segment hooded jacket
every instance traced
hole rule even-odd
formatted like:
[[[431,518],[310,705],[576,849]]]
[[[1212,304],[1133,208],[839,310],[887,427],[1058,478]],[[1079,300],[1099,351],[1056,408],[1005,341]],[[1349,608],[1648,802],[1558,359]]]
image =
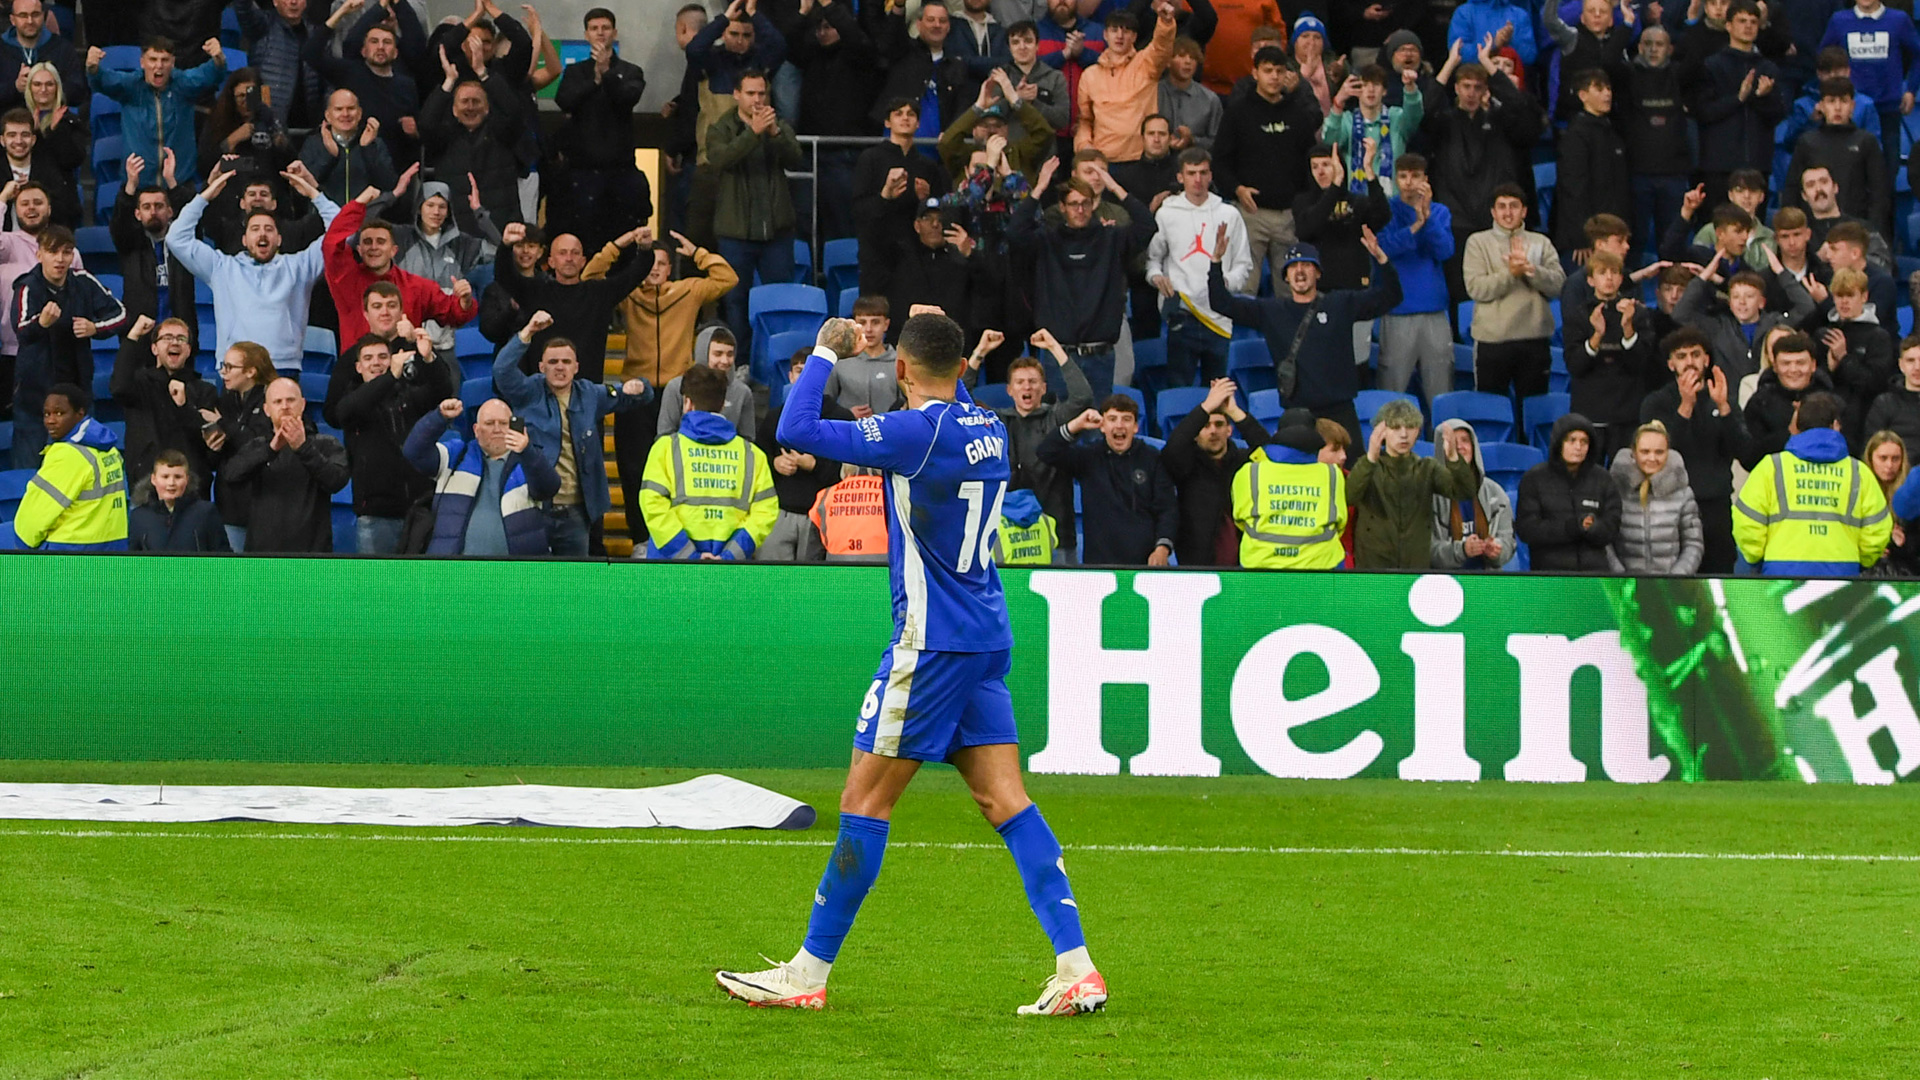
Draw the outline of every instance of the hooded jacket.
[[[1378,180],[1367,180],[1363,192],[1356,192],[1345,183],[1324,188],[1312,187],[1297,196],[1293,208],[1295,228],[1299,241],[1315,245],[1319,253],[1321,273],[1319,288],[1326,290],[1365,288],[1373,272],[1374,261],[1364,245],[1362,229],[1385,229],[1393,217]]]
[[[1734,504],[1733,532],[1742,557],[1770,577],[1855,576],[1881,560],[1889,540],[1892,524],[1885,495],[1869,467],[1849,456],[1844,436],[1831,428],[1816,428],[1793,435],[1782,452],[1768,455],[1753,469]]]
[[[198,409],[216,409],[219,394],[190,363],[174,372],[155,365],[148,338],[122,340],[109,383],[113,399],[123,407],[126,424],[126,452],[129,475],[145,478],[155,457],[163,450],[178,450],[188,458],[189,470],[197,484],[210,482],[212,474]],[[168,385],[177,379],[185,387],[185,404],[175,405]]]
[[[1136,437],[1125,453],[1114,453],[1103,438],[1095,442],[1077,443],[1064,424],[1048,434],[1039,447],[1039,458],[1078,480],[1082,489],[1083,563],[1090,565],[1144,566],[1155,547],[1164,544],[1172,550],[1179,527],[1178,496],[1158,452]]]
[[[625,326],[626,344],[622,374],[626,377],[639,377],[658,387],[674,381],[694,364],[696,330],[702,308],[720,300],[738,284],[738,275],[721,255],[698,247],[690,258],[702,276],[691,276],[652,286],[643,279],[620,302],[617,309]],[[589,261],[582,275],[584,281],[603,279],[619,259],[622,249],[609,242]],[[707,343],[702,339],[698,352],[704,357]]]
[[[190,475],[187,488],[170,509],[155,495],[150,478],[142,478],[133,490],[133,506],[129,516],[128,550],[141,552],[189,553],[230,552],[231,548],[219,514],[213,504],[200,497],[197,479]]]
[[[1472,466],[1479,483],[1472,500],[1456,500],[1437,494],[1432,498],[1433,516],[1430,548],[1431,564],[1434,569],[1498,569],[1510,562],[1516,551],[1511,501],[1505,489],[1485,473],[1479,436],[1467,421],[1452,418],[1435,426],[1434,445],[1441,445],[1454,430],[1467,430],[1474,446]],[[1490,562],[1486,556],[1467,556],[1463,541],[1472,534],[1499,541],[1501,548],[1499,556]]]
[[[1160,460],[1177,486],[1179,514],[1175,551],[1181,566],[1238,565],[1239,534],[1233,522],[1232,480],[1254,451],[1267,443],[1271,435],[1259,421],[1245,414],[1233,424],[1234,433],[1245,446],[1229,441],[1221,458],[1214,458],[1200,448],[1196,439],[1212,417],[1203,406],[1196,406],[1169,434]]]
[[[9,305],[19,345],[14,375],[20,399],[31,403],[57,382],[71,382],[90,388],[93,380],[93,359],[90,340],[74,336],[74,319],[83,317],[96,323],[93,337],[104,338],[124,330],[130,321],[124,307],[97,278],[76,266],[69,270],[62,284],[56,286],[49,282],[38,264],[15,280]],[[47,303],[57,304],[60,314],[50,326],[43,326],[38,318]]]
[[[1075,150],[1097,148],[1112,161],[1132,160],[1142,155],[1143,141],[1140,132],[1145,117],[1154,112],[1158,105],[1157,84],[1170,59],[1177,24],[1170,19],[1156,19],[1150,41],[1123,59],[1109,49],[1102,52],[1096,65],[1083,74],[1078,82]]]
[[[1307,154],[1319,139],[1324,117],[1313,91],[1304,82],[1291,93],[1283,93],[1278,102],[1269,102],[1255,91],[1227,105],[1212,149],[1215,189],[1232,201],[1239,185],[1258,189],[1253,201],[1261,209],[1290,211],[1297,196],[1312,184]],[[1169,198],[1162,206],[1170,205],[1176,200]]]
[[[1235,206],[1210,192],[1198,207],[1181,192],[1167,197],[1154,217],[1156,231],[1148,249],[1147,280],[1166,275],[1179,303],[1220,336],[1232,337],[1234,321],[1214,309],[1209,300],[1208,278],[1212,264],[1210,256],[1220,224],[1228,228],[1227,253],[1223,262],[1225,280],[1232,291],[1250,293],[1259,285],[1259,268],[1253,264],[1244,218]]]
[[[1059,543],[1055,521],[1043,511],[1039,500],[1031,490],[1007,490],[1001,505],[1001,521],[996,540],[996,564],[1001,565],[1048,565],[1059,561]]]
[[[115,433],[102,422],[85,416],[65,438],[44,448],[40,467],[29,481],[11,527],[24,547],[47,551],[97,551],[126,550],[128,521],[124,462]]]
[[[1531,569],[1606,573],[1609,567],[1608,548],[1617,535],[1622,511],[1619,491],[1605,468],[1589,457],[1570,473],[1560,455],[1568,435],[1577,430],[1587,434],[1590,449],[1598,445],[1593,426],[1580,414],[1568,413],[1553,425],[1547,461],[1530,469],[1521,479],[1515,530],[1529,548]],[[1593,518],[1590,526],[1582,524],[1587,517]]]
[[[413,224],[394,223],[395,263],[403,270],[433,282],[444,290],[450,290],[455,280],[469,277],[476,267],[493,258],[503,241],[485,206],[473,213],[478,233],[469,233],[461,229],[451,212],[451,196],[447,184],[429,180],[420,185]],[[449,214],[438,235],[430,235],[419,222],[420,206],[436,195],[449,202]],[[396,202],[390,193],[376,198],[367,208],[367,218],[385,218],[385,210]]]
[[[1008,239],[1015,250],[1033,253],[1034,324],[1049,328],[1064,346],[1117,341],[1128,300],[1127,268],[1137,253],[1146,249],[1155,236],[1155,219],[1147,205],[1131,193],[1122,201],[1131,222],[1126,228],[1107,226],[1092,218],[1085,228],[1042,224],[1039,198],[1023,198],[1015,208]]]
[[[200,181],[194,105],[213,92],[227,75],[224,54],[205,63],[173,73],[165,88],[157,90],[145,81],[144,72],[98,68],[88,74],[89,89],[117,101],[122,106],[122,133],[126,150],[150,163],[162,161],[161,137],[165,136],[165,147],[175,151],[176,179],[181,185],[194,186]]]
[[[1864,314],[1858,319],[1831,322],[1830,327],[1840,329],[1846,340],[1846,353],[1838,366],[1829,369],[1834,383],[1845,403],[1842,415],[1842,429],[1856,457],[1863,452],[1869,430],[1863,424],[1869,407],[1878,394],[1899,381],[1896,342],[1876,321]],[[1815,336],[1817,364],[1827,366],[1828,350],[1818,336],[1824,331],[1816,325],[1810,328]]]
[[[249,553],[332,552],[331,496],[346,486],[352,476],[345,448],[332,437],[319,434],[311,420],[305,420],[306,438],[299,448],[271,449],[271,436],[255,435],[235,452],[222,470],[222,482],[247,486],[251,495],[246,548]]]
[[[1802,133],[1795,145],[1781,193],[1781,205],[1807,210],[1802,190],[1802,174],[1810,168],[1828,168],[1837,186],[1837,202],[1843,214],[1869,222],[1889,221],[1891,193],[1880,139],[1849,122],[1838,125],[1821,124]]]
[[[1818,392],[1835,392],[1834,382],[1823,362],[1817,362],[1808,386],[1798,390],[1790,390],[1781,385],[1776,371],[1770,369],[1760,373],[1754,393],[1744,408],[1744,416],[1750,437],[1746,455],[1742,459],[1743,466],[1751,471],[1764,456],[1785,450],[1791,434],[1789,430],[1797,405],[1808,394]]]
[[[764,453],[721,415],[696,409],[687,413],[676,437],[657,440],[650,451],[639,501],[646,526],[645,559],[697,559],[709,554],[730,560],[747,560],[772,532],[779,510],[771,478],[773,473]],[[681,469],[676,458],[684,441],[711,447],[739,446],[742,455],[738,490],[730,495],[697,496],[679,486]],[[703,512],[719,500],[727,500],[718,521]],[[689,517],[682,517],[683,498],[694,501]]]
[[[835,363],[825,388],[825,399],[837,403],[845,411],[864,406],[879,414],[904,407],[905,399],[898,382],[896,349],[889,345],[875,358],[863,352],[842,358]],[[978,375],[974,370],[969,369],[968,374]]]
[[[737,350],[735,363],[730,372],[727,393],[721,415],[743,437],[752,443],[756,429],[756,406],[745,368],[740,364]],[[684,410],[680,376],[676,375],[662,387],[657,436],[667,436],[681,429]],[[717,326],[709,326],[696,336],[693,351],[695,365],[706,366]]]
[[[1589,248],[1583,227],[1588,218],[1600,213],[1612,214],[1628,221],[1637,221],[1632,194],[1632,176],[1626,144],[1611,118],[1592,114],[1581,108],[1559,135],[1557,180],[1553,211],[1553,234],[1556,245],[1565,252]]]
[[[1623,326],[1616,298],[1609,301],[1595,300],[1574,310],[1566,308],[1564,358],[1571,381],[1571,409],[1598,423],[1631,428],[1636,422],[1643,395],[1643,382],[1646,369],[1654,363],[1655,344],[1650,313],[1644,305],[1636,307],[1633,326]],[[1604,305],[1602,338],[1598,351],[1590,351],[1591,315],[1594,305]]]
[[[1377,461],[1363,454],[1347,476],[1347,497],[1355,512],[1354,566],[1363,569],[1431,569],[1433,499],[1468,500],[1478,494],[1481,478],[1474,464],[1459,459],[1448,461],[1437,443],[1434,456],[1390,455],[1382,451]]]
[[[1622,503],[1619,533],[1607,551],[1609,569],[1615,573],[1648,574],[1690,574],[1698,571],[1704,552],[1704,537],[1701,514],[1691,487],[1682,454],[1670,451],[1665,466],[1651,478],[1644,478],[1629,447],[1617,452],[1610,471]]]

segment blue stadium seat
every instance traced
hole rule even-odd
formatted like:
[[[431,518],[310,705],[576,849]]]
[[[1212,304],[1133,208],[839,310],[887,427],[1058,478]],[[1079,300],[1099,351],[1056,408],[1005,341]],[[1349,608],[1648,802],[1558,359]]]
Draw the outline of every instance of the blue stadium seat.
[[[115,257],[117,253],[107,227],[103,225],[83,226],[75,230],[76,249],[81,256],[96,256]]]
[[[804,285],[810,282],[812,274],[812,253],[806,242],[796,238],[793,242],[793,272],[789,283]],[[753,275],[752,288],[757,289],[766,284],[756,268]]]
[[[1906,219],[1909,250],[1920,250],[1920,210],[1916,210],[1908,215]],[[1920,110],[1916,110],[1916,115],[1920,115]]]
[[[103,48],[101,67],[106,69],[136,71],[140,70],[141,48],[135,45],[110,45]],[[238,69],[232,66],[229,58],[230,70]]]
[[[857,288],[858,278],[858,241],[854,238],[827,240],[822,249],[822,280],[820,284],[832,295],[837,295],[849,288]]]
[[[228,72],[237,71],[249,65],[249,55],[240,48],[228,48],[223,45],[223,53]]]
[[[1363,390],[1357,394],[1354,403],[1356,412],[1361,422],[1361,434],[1363,440],[1370,440],[1374,417],[1378,410],[1388,402],[1394,400],[1403,400],[1413,405],[1417,411],[1422,409],[1420,401],[1411,394],[1380,390]],[[1359,456],[1350,451],[1350,460]],[[1361,446],[1358,453],[1363,454],[1366,450]]]
[[[1261,390],[1252,392],[1249,396],[1249,404],[1246,411],[1270,431],[1275,428],[1276,423],[1285,410],[1278,390]]]
[[[477,326],[467,326],[455,329],[455,358],[461,369],[463,379],[482,377],[491,378],[491,371],[494,354],[494,346],[480,331]]]
[[[1155,414],[1159,430],[1170,431],[1184,416],[1203,403],[1209,391],[1203,387],[1173,387],[1159,392],[1155,404]]]
[[[470,412],[494,397],[491,377],[483,379],[465,379],[461,384],[459,398]],[[470,416],[462,417],[470,423]]]
[[[126,437],[126,424],[123,419],[118,421],[105,421],[104,424],[116,437],[123,447],[125,445]]]
[[[1163,336],[1144,340],[1134,340],[1133,345],[1134,369],[1137,380],[1140,371],[1156,369],[1165,369],[1167,362],[1167,342]]]
[[[790,362],[795,350],[810,350],[815,345],[818,331],[792,330],[773,334],[769,337],[767,346],[769,361],[775,381],[769,384],[775,386],[786,385],[789,381]]]
[[[123,137],[114,135],[94,140],[91,158],[92,168],[97,183],[104,188],[116,187],[124,183],[125,171],[124,160],[128,153]],[[107,203],[111,205],[111,193],[109,189]]]
[[[1272,356],[1262,337],[1231,340],[1229,347],[1227,373],[1245,393],[1277,388],[1277,374]]]
[[[124,280],[121,274],[115,273],[94,273],[93,275],[115,298],[124,298]],[[113,265],[109,261],[106,265]]]
[[[333,552],[341,554],[357,554],[357,519],[350,505],[343,506],[337,504],[330,507],[330,516],[333,538]]]
[[[6,451],[11,449],[13,434],[13,422],[9,421],[0,421],[0,451]]]
[[[1545,460],[1544,452],[1532,446],[1502,442],[1483,442],[1481,446],[1482,463],[1487,474],[1516,498],[1520,479],[1526,471]]]
[[[1432,421],[1436,425],[1447,419],[1460,419],[1471,423],[1482,442],[1505,442],[1510,440],[1514,432],[1514,414],[1512,400],[1505,395],[1471,391],[1458,391],[1439,395],[1434,400]]]
[[[857,286],[842,288],[838,292],[837,316],[843,318],[853,318],[853,307],[859,296],[859,290]]]
[[[1901,334],[1903,338],[1913,333],[1914,317],[1913,308],[1903,306],[1898,309],[1897,314]]]
[[[323,373],[303,372],[299,378],[303,398],[310,403],[317,404],[325,401],[330,382],[330,375]]]
[[[306,330],[303,348],[302,366],[304,371],[325,373],[330,372],[338,354],[335,331],[311,326]]]
[[[773,333],[792,330],[804,330],[815,334],[828,315],[826,294],[822,289],[802,284],[774,284],[756,286],[750,290],[748,299],[749,315],[753,338],[751,369],[753,376],[763,384],[772,385],[776,381],[772,375],[770,355],[767,350],[768,340]]]
[[[14,519],[29,482],[37,470],[29,469],[0,471],[0,518]]]
[[[1164,439],[1148,435],[1142,434],[1137,437],[1141,442],[1157,451],[1164,451],[1167,442]],[[1116,388],[1117,391],[1123,388]]]
[[[1433,457],[1434,444],[1425,440],[1416,440],[1411,451],[1414,457]],[[1349,448],[1347,461],[1352,462],[1356,457],[1354,450]],[[1362,447],[1359,452],[1362,456],[1366,452]]]
[[[90,99],[88,108],[90,113],[89,126],[92,137],[97,140],[106,137],[121,135],[121,109],[117,101],[102,95],[93,95]]]
[[[1457,336],[1460,341],[1472,343],[1471,327],[1475,305],[1473,301],[1469,300],[1461,302],[1456,317],[1456,324]]]
[[[1550,393],[1567,393],[1570,386],[1570,374],[1565,364],[1564,349],[1558,345],[1549,346],[1550,353],[1550,366],[1548,383]]]
[[[207,281],[201,278],[195,278],[195,305],[205,305],[210,308],[214,301],[213,293]]]
[[[1547,450],[1552,426],[1556,420],[1570,411],[1570,395],[1562,392],[1555,392],[1526,398],[1522,403],[1522,415],[1528,443],[1543,451]]]
[[[90,389],[95,401],[96,405],[111,401],[110,381],[112,372],[110,364],[101,364],[96,361]],[[117,342],[116,338],[107,338],[108,343]],[[113,347],[117,350],[117,344]]]
[[[972,388],[970,393],[976,403],[982,407],[990,409],[1010,409],[1015,406],[1005,383],[981,383]]]
[[[1465,344],[1457,343],[1453,346],[1454,352],[1454,369],[1457,381],[1462,375],[1471,382],[1474,371],[1474,346],[1469,343]]]
[[[1562,307],[1558,297],[1549,300],[1549,306],[1554,328],[1551,338],[1553,345],[1558,346],[1562,344]]]

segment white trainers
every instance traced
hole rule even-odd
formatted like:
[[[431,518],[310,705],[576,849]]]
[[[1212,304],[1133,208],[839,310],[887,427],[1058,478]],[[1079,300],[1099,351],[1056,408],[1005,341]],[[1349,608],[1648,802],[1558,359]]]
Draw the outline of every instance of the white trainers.
[[[1023,1016],[1063,1016],[1089,1013],[1103,1009],[1108,999],[1107,987],[1098,971],[1091,971],[1074,980],[1055,974],[1048,979],[1036,1004],[1019,1006],[1017,1013]]]
[[[774,966],[768,970],[746,973],[715,971],[716,983],[733,998],[746,1002],[749,1006],[770,1008],[823,1009],[826,998],[825,983],[808,987],[792,964],[776,962],[763,955],[761,959]],[[1104,1001],[1104,985],[1100,989]]]

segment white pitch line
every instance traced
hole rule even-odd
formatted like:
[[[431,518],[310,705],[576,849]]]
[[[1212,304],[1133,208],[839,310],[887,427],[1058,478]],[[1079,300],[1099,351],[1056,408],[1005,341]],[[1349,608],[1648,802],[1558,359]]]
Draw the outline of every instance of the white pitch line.
[[[1148,844],[1066,844],[1063,850],[1081,853],[1139,854],[1320,856],[1736,861],[1743,862],[1920,863],[1920,855],[1775,852],[1725,852],[1511,849],[1456,849],[1405,847],[1217,846]],[[214,833],[93,829],[0,829],[0,837],[52,837],[73,839],[138,838],[225,840],[300,840],[372,842],[479,843],[596,846],[710,846],[827,848],[834,840],[774,840],[725,837],[611,837],[379,834],[235,832]],[[965,851],[1004,851],[1003,844],[967,842],[892,841],[889,848]]]

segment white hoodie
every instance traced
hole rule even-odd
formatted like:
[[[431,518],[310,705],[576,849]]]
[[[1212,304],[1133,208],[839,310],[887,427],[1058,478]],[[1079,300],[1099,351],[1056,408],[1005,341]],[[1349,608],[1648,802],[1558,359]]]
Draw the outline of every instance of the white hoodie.
[[[1213,311],[1208,301],[1208,278],[1216,232],[1222,223],[1228,227],[1227,253],[1221,265],[1229,291],[1251,294],[1258,285],[1257,269],[1253,264],[1245,225],[1239,210],[1212,193],[1197,207],[1181,192],[1164,199],[1156,215],[1157,230],[1148,250],[1147,280],[1164,274],[1187,308],[1222,335],[1231,337],[1234,328],[1230,319]]]

